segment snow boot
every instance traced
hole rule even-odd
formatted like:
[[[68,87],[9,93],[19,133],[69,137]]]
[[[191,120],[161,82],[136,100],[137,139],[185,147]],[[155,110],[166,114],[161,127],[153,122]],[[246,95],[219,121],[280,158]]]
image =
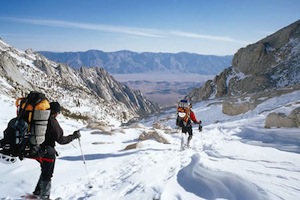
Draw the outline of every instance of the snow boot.
[[[34,195],[39,196],[41,192],[41,184],[42,180],[41,176],[40,176],[35,189],[33,193]]]
[[[39,197],[39,199],[44,200],[49,200],[50,198],[51,182],[52,181],[41,181],[41,189]]]

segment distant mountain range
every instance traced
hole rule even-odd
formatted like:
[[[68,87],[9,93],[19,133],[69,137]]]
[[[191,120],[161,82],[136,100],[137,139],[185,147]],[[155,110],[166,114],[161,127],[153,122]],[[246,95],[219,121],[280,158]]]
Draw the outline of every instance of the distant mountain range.
[[[105,52],[98,50],[91,50],[84,52],[60,52],[62,53],[43,51],[38,52],[50,60],[61,63],[64,63],[76,69],[82,67],[102,67],[111,74],[122,74],[139,73],[156,72],[179,73],[195,73],[205,75],[214,75],[219,73],[223,70],[231,65],[233,56],[230,55],[226,56],[200,55],[198,54],[182,52],[183,53],[151,53],[147,52],[141,53],[132,52],[127,50],[114,52]]]

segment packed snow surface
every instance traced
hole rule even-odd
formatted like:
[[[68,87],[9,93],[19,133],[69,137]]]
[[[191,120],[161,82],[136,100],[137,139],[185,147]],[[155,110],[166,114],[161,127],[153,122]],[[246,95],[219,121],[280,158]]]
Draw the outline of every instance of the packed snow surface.
[[[232,117],[224,115],[220,104],[214,104],[210,101],[196,104],[192,107],[198,119],[203,121],[203,131],[199,132],[196,124],[193,129],[194,135],[190,149],[180,150],[180,141],[183,136],[175,126],[175,110],[170,110],[158,116],[146,119],[135,125],[114,127],[110,131],[111,135],[101,134],[102,130],[93,130],[85,128],[85,124],[65,118],[62,114],[57,119],[65,131],[65,135],[72,134],[74,130],[81,129],[81,141],[75,140],[70,144],[64,145],[57,144],[56,148],[59,153],[52,182],[51,198],[60,197],[65,200],[84,199],[97,200],[101,199],[118,200],[190,200],[213,199],[248,200],[294,200],[300,198],[300,133],[299,128],[278,128],[264,129],[265,117],[271,112],[277,112],[288,113],[300,105],[299,97],[300,92],[295,92],[265,101],[254,110],[238,116]],[[31,159],[26,159],[10,164],[0,163],[0,199],[16,199],[26,193],[31,193],[34,189],[40,173],[39,163]],[[0,129],[4,130],[9,120],[15,116],[14,100],[4,96],[0,96],[0,101],[2,110],[0,116]],[[138,142],[139,135],[148,131],[155,131],[168,140],[171,144],[163,144],[153,140],[140,141],[137,149],[124,150],[126,146]]]

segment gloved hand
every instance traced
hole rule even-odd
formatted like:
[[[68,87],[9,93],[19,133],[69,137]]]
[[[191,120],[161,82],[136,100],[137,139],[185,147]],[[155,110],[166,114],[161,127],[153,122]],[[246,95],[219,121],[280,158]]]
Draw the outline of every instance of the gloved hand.
[[[200,119],[199,121],[195,122],[195,124],[201,124],[202,123]]]
[[[76,139],[81,137],[80,131],[79,130],[75,130],[77,131],[74,131],[72,135],[73,139]]]
[[[202,130],[202,125],[200,123],[198,128],[199,132],[203,131]]]

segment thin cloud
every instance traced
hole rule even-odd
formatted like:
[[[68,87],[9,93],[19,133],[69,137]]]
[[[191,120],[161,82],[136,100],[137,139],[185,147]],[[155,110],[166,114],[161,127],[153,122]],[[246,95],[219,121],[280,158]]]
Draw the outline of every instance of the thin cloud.
[[[157,30],[147,29],[143,29],[127,27],[115,26],[99,24],[95,24],[83,23],[72,22],[57,20],[47,20],[31,19],[11,18],[7,17],[3,17],[0,19],[4,20],[21,23],[32,24],[46,26],[60,27],[67,28],[75,28],[87,30],[93,30],[107,32],[119,33],[123,33],[131,35],[149,37],[163,37],[162,33],[157,33]]]
[[[48,26],[68,28],[75,28],[87,30],[92,30],[104,32],[121,33],[135,36],[148,37],[158,38],[175,37],[173,36],[180,37],[211,40],[217,41],[232,42],[244,44],[248,44],[250,42],[244,41],[236,40],[229,37],[219,36],[207,35],[203,35],[195,33],[186,32],[178,31],[165,31],[154,29],[149,29],[129,27],[116,26],[100,24],[80,23],[76,22],[72,22],[57,20],[51,20],[29,19],[5,17],[0,18],[2,20],[21,23],[32,24],[44,26]]]
[[[217,41],[232,42],[244,44],[248,44],[250,42],[246,41],[243,41],[234,39],[229,37],[221,36],[204,35],[200,34],[186,32],[176,31],[175,31],[170,32],[174,35],[183,37],[192,38],[205,39]]]

